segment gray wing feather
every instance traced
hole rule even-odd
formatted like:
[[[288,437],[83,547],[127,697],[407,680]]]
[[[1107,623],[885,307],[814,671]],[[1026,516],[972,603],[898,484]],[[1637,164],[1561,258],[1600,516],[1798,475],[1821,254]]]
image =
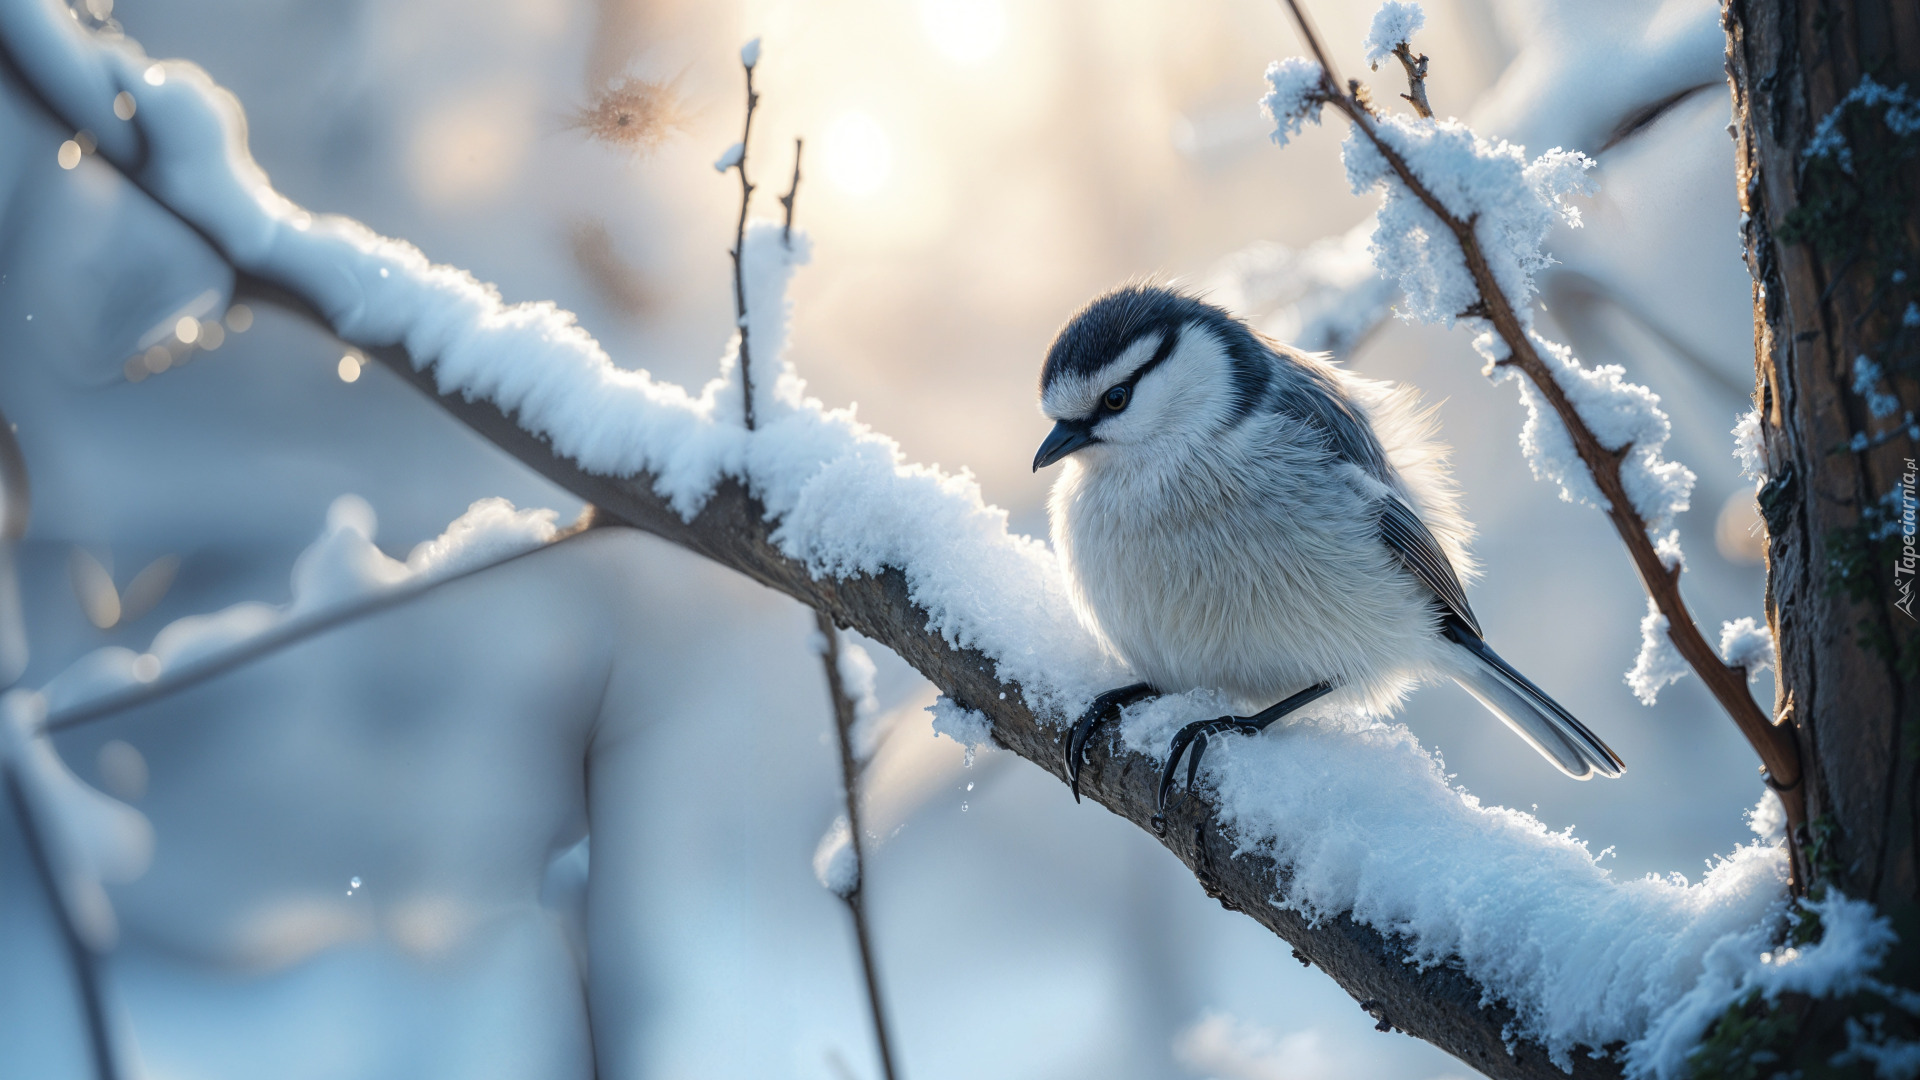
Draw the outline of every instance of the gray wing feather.
[[[1459,579],[1435,537],[1413,509],[1396,495],[1390,493],[1382,499],[1379,529],[1382,540],[1401,560],[1475,636],[1484,636],[1481,628],[1472,612]]]

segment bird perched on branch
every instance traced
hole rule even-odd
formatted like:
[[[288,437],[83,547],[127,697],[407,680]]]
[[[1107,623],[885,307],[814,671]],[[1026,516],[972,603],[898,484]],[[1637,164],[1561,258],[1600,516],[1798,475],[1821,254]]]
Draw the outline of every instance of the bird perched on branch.
[[[1034,470],[1065,461],[1048,503],[1053,537],[1081,620],[1146,681],[1102,694],[1068,734],[1067,768],[1076,798],[1084,749],[1092,729],[1130,703],[1164,692],[1217,688],[1254,712],[1190,724],[1174,738],[1158,795],[1163,809],[1182,755],[1190,745],[1189,788],[1209,735],[1256,731],[1323,696],[1371,715],[1387,713],[1420,681],[1440,676],[1455,680],[1563,772],[1578,779],[1623,774],[1621,760],[1586,727],[1487,646],[1454,567],[1471,568],[1464,546],[1469,534],[1431,419],[1410,390],[1354,376],[1327,361],[1273,342],[1218,307],[1167,288],[1130,284],[1098,298],[1071,319],[1048,351],[1040,382],[1042,410],[1057,423],[1034,458]]]

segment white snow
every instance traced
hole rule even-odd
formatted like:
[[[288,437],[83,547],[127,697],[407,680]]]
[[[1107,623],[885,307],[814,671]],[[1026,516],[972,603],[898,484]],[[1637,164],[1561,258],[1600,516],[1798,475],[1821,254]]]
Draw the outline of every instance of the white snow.
[[[930,715],[934,732],[948,737],[961,744],[966,750],[966,764],[970,767],[978,750],[992,747],[992,723],[983,713],[960,706],[942,694],[927,710]]]
[[[112,100],[153,66],[130,41],[88,35],[52,0],[0,6],[0,32],[38,90],[69,122],[101,132],[99,154],[136,172],[160,202],[200,229],[231,262],[310,299],[339,335],[362,346],[402,343],[445,392],[489,399],[588,471],[611,476],[648,475],[677,512],[691,517],[724,477],[743,481],[768,509],[778,547],[819,574],[848,575],[898,567],[932,628],[957,645],[980,649],[1044,720],[1063,724],[1099,690],[1129,681],[1075,620],[1053,556],[1042,542],[1008,533],[1005,512],[985,504],[972,477],[905,463],[896,443],[810,398],[786,361],[786,275],[805,257],[803,239],[789,251],[774,224],[755,225],[746,249],[758,430],[746,432],[732,363],[697,394],[615,365],[569,314],[549,304],[506,305],[493,288],[347,219],[313,216],[277,194],[245,153],[238,105],[194,66],[168,61],[131,122],[110,121]],[[1781,924],[1786,862],[1777,844],[1742,846],[1694,884],[1677,877],[1616,880],[1579,841],[1521,812],[1486,806],[1451,784],[1442,766],[1403,726],[1313,713],[1254,737],[1214,740],[1201,773],[1241,846],[1270,853],[1291,871],[1281,902],[1319,919],[1343,912],[1395,936],[1417,963],[1451,962],[1517,1013],[1513,1035],[1543,1041],[1563,1063],[1577,1046],[1626,1041],[1637,1071],[1668,1076],[1703,1024],[1747,985],[1844,984],[1878,956],[1873,928],[1830,900],[1827,941],[1789,956],[1762,956]],[[1528,164],[1519,148],[1484,141],[1455,124],[1381,123],[1457,212],[1476,213],[1498,276],[1524,309],[1543,232],[1584,184],[1585,158],[1554,151]],[[1448,323],[1460,312],[1458,249],[1415,202],[1389,185],[1375,240],[1376,259],[1408,288],[1410,313]],[[413,570],[372,550],[370,522],[348,505],[301,567],[302,589],[378,588]],[[1605,368],[1562,378],[1610,446],[1665,433],[1651,397]],[[1160,758],[1177,726],[1226,711],[1215,696],[1190,693],[1130,709],[1121,727],[1128,746]],[[1296,62],[1269,69],[1280,139],[1318,110],[1307,98],[1319,70]],[[1667,520],[1682,469],[1658,467],[1656,439],[1629,490],[1651,501],[1650,524]],[[982,714],[944,699],[932,709],[936,729],[972,746],[988,744],[992,728]],[[851,846],[830,837],[816,853],[816,871],[828,888],[850,881]],[[1364,189],[1383,175],[1364,147],[1349,154],[1349,175]],[[263,616],[253,609],[220,630],[235,635]],[[97,662],[131,669],[132,655]]]
[[[740,164],[744,156],[744,143],[734,142],[726,148],[713,164],[715,170],[722,173]]]
[[[1852,153],[1840,124],[1850,106],[1882,107],[1882,121],[1891,133],[1902,139],[1920,133],[1920,101],[1911,96],[1906,85],[1889,88],[1877,82],[1869,75],[1863,75],[1859,84],[1854,88],[1821,119],[1803,152],[1805,158],[1831,158],[1845,173],[1852,174]]]
[[[1749,617],[1723,622],[1719,649],[1722,659],[1731,666],[1745,668],[1751,678],[1757,677],[1760,672],[1775,665],[1774,643],[1770,627]]]
[[[1660,613],[1654,601],[1648,598],[1647,611],[1640,624],[1641,642],[1634,666],[1625,676],[1627,683],[1641,703],[1651,706],[1656,703],[1659,691],[1663,686],[1678,681],[1692,670],[1674,646],[1669,635],[1670,624],[1666,616]]]
[[[1411,43],[1414,34],[1424,26],[1425,16],[1419,4],[1387,0],[1375,14],[1364,42],[1364,59],[1371,69],[1377,70],[1380,63],[1395,52],[1399,45]]]
[[[295,561],[291,575],[291,602],[283,608],[249,600],[214,613],[183,617],[158,630],[146,654],[113,645],[88,654],[47,682],[39,694],[54,715],[112,692],[155,679],[221,653],[269,631],[294,628],[302,622],[395,588],[419,586],[476,569],[547,544],[556,534],[554,510],[517,511],[504,498],[479,499],[439,537],[416,546],[404,562],[389,557],[373,543],[376,525],[372,508],[356,495],[344,495],[333,501],[322,533]]]
[[[1896,396],[1882,392],[1879,387],[1884,375],[1878,363],[1862,353],[1856,356],[1853,363],[1852,391],[1867,402],[1870,413],[1876,418],[1886,418],[1899,410],[1899,401]]]
[[[1275,125],[1271,138],[1278,145],[1284,147],[1292,136],[1299,134],[1307,122],[1318,123],[1323,105],[1325,78],[1323,70],[1318,64],[1304,58],[1295,57],[1270,64],[1264,75],[1270,89],[1260,102],[1262,109]]]
[[[53,876],[58,899],[82,941],[97,952],[111,947],[117,936],[117,923],[104,885],[135,880],[145,872],[153,854],[154,836],[152,826],[140,812],[84,783],[63,763],[41,725],[48,709],[45,697],[18,689],[0,698],[0,763],[17,778],[21,793],[34,817]]]
[[[741,63],[748,69],[756,68],[761,52],[761,38],[755,37],[744,44],[740,51]]]
[[[1762,436],[1760,412],[1755,408],[1742,415],[1732,430],[1735,442],[1734,455],[1740,465],[1742,476],[1755,480],[1756,490],[1764,485],[1768,477],[1766,450]]]
[[[859,885],[860,869],[847,818],[842,814],[836,818],[823,835],[813,855],[813,867],[816,878],[824,888],[843,898],[849,896]]]
[[[1345,355],[1388,314],[1396,286],[1376,272],[1368,245],[1375,223],[1369,220],[1341,235],[1323,238],[1301,251],[1273,242],[1259,242],[1223,258],[1208,272],[1206,293],[1213,301],[1253,323],[1269,335],[1306,351]]]

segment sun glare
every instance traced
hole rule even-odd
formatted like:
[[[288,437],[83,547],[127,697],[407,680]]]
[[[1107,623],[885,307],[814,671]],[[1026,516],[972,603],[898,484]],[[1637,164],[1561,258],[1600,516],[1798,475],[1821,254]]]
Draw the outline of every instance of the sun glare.
[[[871,116],[862,112],[849,112],[836,119],[824,134],[822,149],[827,175],[838,187],[855,196],[871,196],[884,185],[892,170],[892,146],[884,130]]]
[[[920,5],[923,28],[936,49],[951,60],[963,64],[975,64],[985,61],[998,52],[1007,30],[1006,10],[1001,0],[921,0]]]

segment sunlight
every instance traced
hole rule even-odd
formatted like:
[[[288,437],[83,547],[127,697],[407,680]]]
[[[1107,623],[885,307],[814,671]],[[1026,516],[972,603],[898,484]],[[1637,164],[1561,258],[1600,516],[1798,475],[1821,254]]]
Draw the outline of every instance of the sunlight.
[[[950,59],[962,64],[976,64],[988,59],[998,52],[1007,28],[1006,12],[1001,0],[921,0],[920,6],[923,28],[937,50]]]
[[[858,197],[872,195],[884,185],[892,170],[892,145],[886,133],[870,115],[857,111],[843,114],[829,127],[823,139],[822,151],[828,176],[838,187]]]

